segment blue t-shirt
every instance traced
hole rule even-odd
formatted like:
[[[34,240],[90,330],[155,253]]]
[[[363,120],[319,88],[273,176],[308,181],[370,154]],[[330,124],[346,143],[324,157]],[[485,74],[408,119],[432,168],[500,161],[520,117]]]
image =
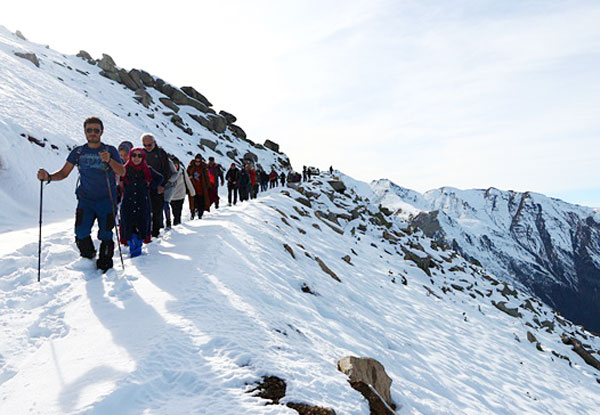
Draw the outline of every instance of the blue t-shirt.
[[[99,152],[105,150],[109,152],[112,158],[120,163],[122,162],[119,154],[116,148],[112,146],[103,144],[98,148],[91,148],[86,144],[73,149],[67,158],[67,161],[77,166],[79,170],[80,178],[80,183],[76,191],[78,198],[88,200],[96,201],[109,198],[106,175],[107,170],[113,199],[117,198],[115,175],[113,170],[107,164],[102,162]]]

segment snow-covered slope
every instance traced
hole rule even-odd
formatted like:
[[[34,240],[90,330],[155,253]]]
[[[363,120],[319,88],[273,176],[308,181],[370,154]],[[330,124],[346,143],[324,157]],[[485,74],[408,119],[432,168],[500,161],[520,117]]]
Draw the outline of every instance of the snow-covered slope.
[[[517,281],[532,290],[567,317],[596,331],[600,331],[600,214],[594,209],[571,204],[531,192],[521,193],[490,188],[486,190],[462,190],[446,187],[429,191],[423,194],[404,189],[386,180],[380,180],[372,184],[377,200],[423,230],[427,235],[450,245],[467,257],[477,260],[493,273],[508,281]]]
[[[140,135],[145,132],[153,132],[160,146],[186,163],[198,152],[206,157],[213,156],[225,167],[246,157],[253,158],[267,170],[274,166],[278,171],[290,169],[288,157],[247,140],[242,129],[231,123],[236,119],[228,114],[216,114],[207,100],[194,90],[184,87],[180,90],[145,72],[133,70],[127,71],[112,65],[109,56],[97,62],[76,56],[67,56],[40,45],[22,40],[0,25],[0,158],[0,197],[4,206],[0,211],[0,230],[16,229],[34,223],[39,205],[39,182],[36,177],[36,170],[41,167],[53,171],[62,167],[71,148],[84,143],[83,122],[90,115],[100,116],[104,123],[103,141],[116,146],[124,139],[141,146]],[[48,219],[66,218],[72,216],[75,206],[74,192],[77,174],[72,174],[67,185],[49,187],[45,198]],[[40,67],[26,59],[14,54],[34,54]],[[106,76],[121,80],[140,79],[129,87]],[[135,96],[145,99],[146,107]],[[184,90],[198,98],[189,97]]]
[[[412,233],[401,220],[365,200],[373,195],[356,193],[366,186],[345,177],[346,194],[334,192],[324,175],[297,189],[272,189],[255,201],[209,214],[201,221],[187,221],[145,248],[144,256],[125,260],[125,271],[118,266],[102,277],[90,261],[79,257],[73,244],[70,222],[56,223],[44,239],[42,283],[36,283],[36,234],[5,234],[1,235],[0,322],[4,332],[0,346],[0,413],[73,414],[192,414],[295,414],[283,405],[265,406],[266,401],[247,393],[262,376],[275,375],[287,381],[288,392],[282,403],[296,402],[334,409],[336,414],[368,414],[368,404],[336,368],[336,361],[346,355],[368,356],[380,360],[393,380],[392,397],[402,414],[515,414],[593,414],[600,404],[600,372],[587,364],[563,342],[578,338],[595,357],[600,349],[600,340],[566,321],[533,298],[502,283],[450,250],[443,250],[420,232]]]

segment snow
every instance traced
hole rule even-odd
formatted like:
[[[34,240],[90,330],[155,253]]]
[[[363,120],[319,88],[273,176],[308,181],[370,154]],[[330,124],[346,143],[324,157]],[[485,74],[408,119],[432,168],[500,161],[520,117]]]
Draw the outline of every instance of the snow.
[[[567,322],[562,324],[555,312],[533,299],[535,313],[521,307],[530,297],[522,292],[506,296],[496,278],[451,251],[438,250],[421,232],[409,233],[402,217],[386,216],[390,228],[377,223],[374,215],[380,213],[377,195],[368,185],[336,171],[333,177],[325,173],[293,189],[280,187],[261,193],[259,199],[228,208],[223,201],[200,221],[187,219],[143,248],[143,256],[131,259],[124,248],[124,270],[115,252],[115,268],[102,275],[91,261],[80,257],[73,242],[73,182],[56,182],[45,187],[41,283],[37,283],[37,214],[39,186],[34,174],[39,166],[59,168],[66,156],[66,145],[81,143],[80,124],[94,104],[107,126],[106,139],[111,143],[137,136],[149,126],[122,115],[135,106],[129,92],[92,73],[98,68],[21,40],[0,28],[0,146],[3,150],[0,190],[9,208],[2,212],[0,230],[0,414],[292,414],[296,412],[282,405],[265,405],[266,401],[246,392],[265,375],[275,375],[287,380],[286,401],[334,408],[337,414],[369,414],[368,404],[336,367],[337,360],[348,355],[373,357],[382,363],[393,380],[391,393],[400,414],[593,414],[600,404],[599,374],[561,342],[562,334],[580,339],[594,351],[600,351],[600,339]],[[6,80],[23,83],[63,69],[46,63],[59,56],[90,71],[89,90],[101,91],[106,100],[85,99],[74,80],[72,95],[49,77],[30,90],[29,110],[21,93],[7,88]],[[42,69],[11,55],[14,48],[35,51],[42,60]],[[190,147],[166,132],[160,144],[180,156]],[[59,151],[39,147],[18,136],[24,131],[58,145]],[[409,251],[419,258],[431,257],[436,262],[429,275],[404,255]],[[497,309],[491,301],[518,308],[524,317],[514,318]],[[335,193],[327,182],[334,177],[345,181],[346,193]],[[530,330],[545,349],[543,353],[525,339]],[[254,148],[268,163],[281,155]],[[249,143],[229,137],[240,152],[249,149]],[[321,269],[317,257],[340,278],[340,283]],[[557,327],[549,332],[539,323],[547,319]],[[310,199],[310,208],[295,200],[301,197]],[[26,121],[27,113],[45,117]],[[568,357],[571,363],[556,357],[552,352]],[[306,284],[315,294],[302,292]],[[200,129],[204,138],[213,133]],[[283,247],[289,244],[295,257]],[[351,265],[341,258],[350,255]]]

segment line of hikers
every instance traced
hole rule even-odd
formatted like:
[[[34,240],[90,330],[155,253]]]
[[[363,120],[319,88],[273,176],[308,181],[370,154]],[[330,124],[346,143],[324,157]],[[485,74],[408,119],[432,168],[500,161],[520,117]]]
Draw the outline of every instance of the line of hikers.
[[[222,167],[210,156],[207,164],[201,154],[197,154],[185,169],[178,158],[168,155],[166,151],[157,145],[155,138],[151,133],[144,133],[141,138],[143,147],[136,147],[129,141],[124,141],[116,148],[101,142],[104,126],[98,117],[89,117],[83,122],[87,144],[75,147],[60,170],[51,174],[44,169],[38,169],[37,179],[49,182],[66,179],[76,165],[79,170],[79,181],[76,192],[78,201],[75,224],[75,240],[81,256],[92,259],[96,257],[96,250],[90,235],[94,221],[98,221],[98,238],[101,242],[96,266],[104,272],[113,267],[114,244],[112,231],[119,216],[119,242],[129,247],[131,258],[140,255],[142,244],[150,242],[152,237],[158,237],[166,217],[166,228],[180,224],[185,195],[188,195],[191,219],[200,218],[213,204],[216,210],[219,206],[218,187],[227,181],[229,207],[236,204],[239,196],[240,202],[256,198],[259,191],[285,184],[286,176],[283,172],[278,175],[273,168],[268,174],[261,168],[256,169],[248,163],[241,170],[233,162],[224,177]]]

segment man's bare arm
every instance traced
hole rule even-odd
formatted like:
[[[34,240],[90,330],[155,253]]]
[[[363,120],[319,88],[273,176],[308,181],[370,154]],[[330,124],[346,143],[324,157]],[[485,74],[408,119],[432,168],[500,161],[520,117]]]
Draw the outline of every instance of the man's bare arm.
[[[45,169],[39,169],[37,175],[37,179],[44,181],[59,181],[67,178],[73,169],[74,165],[67,161],[62,168],[58,171],[52,174],[48,173]]]

